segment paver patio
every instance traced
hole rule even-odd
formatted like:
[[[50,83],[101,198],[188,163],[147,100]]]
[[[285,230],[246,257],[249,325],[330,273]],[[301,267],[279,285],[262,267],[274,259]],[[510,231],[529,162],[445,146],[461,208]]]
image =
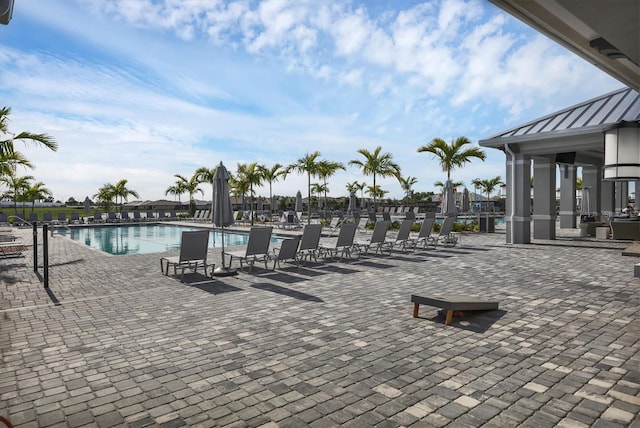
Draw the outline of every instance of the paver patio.
[[[109,256],[61,237],[50,238],[50,291],[48,295],[34,271],[31,250],[22,258],[0,260],[0,415],[8,417],[16,427],[147,426],[328,427],[337,426],[360,427],[520,427],[640,427],[640,329],[639,324],[640,280],[632,276],[637,258],[620,256],[627,243],[586,239],[537,240],[531,245],[507,245],[503,234],[468,234],[457,247],[310,265],[271,272],[255,268],[252,273],[212,280],[186,273],[186,284],[160,273],[159,255]],[[500,310],[466,317],[446,327],[436,308],[421,307],[420,318],[412,318],[411,294],[470,294],[500,301]],[[211,258],[220,264],[219,250],[211,250]],[[19,230],[27,241],[32,231]]]

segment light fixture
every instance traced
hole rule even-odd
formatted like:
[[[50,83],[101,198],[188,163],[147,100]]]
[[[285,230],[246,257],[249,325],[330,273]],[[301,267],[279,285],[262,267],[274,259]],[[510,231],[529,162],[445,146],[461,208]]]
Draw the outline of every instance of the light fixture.
[[[610,43],[605,39],[601,37],[589,41],[590,47],[595,48],[600,53],[613,60],[628,58],[622,52]]]
[[[0,0],[0,24],[6,25],[10,22],[12,15],[14,0]]]
[[[640,180],[640,122],[637,121],[631,122],[622,121],[604,132],[604,142],[605,156],[603,176],[603,180],[616,181],[625,181]]]

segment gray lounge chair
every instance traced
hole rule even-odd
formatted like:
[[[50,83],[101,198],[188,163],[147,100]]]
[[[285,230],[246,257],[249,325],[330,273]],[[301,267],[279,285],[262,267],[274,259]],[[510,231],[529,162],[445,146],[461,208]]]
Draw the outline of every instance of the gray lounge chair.
[[[164,274],[168,276],[170,266],[174,267],[174,275],[177,275],[177,269],[181,270],[180,282],[183,280],[185,270],[189,269],[195,272],[201,267],[205,276],[208,276],[208,266],[211,266],[211,272],[215,268],[215,264],[207,265],[207,256],[209,241],[209,230],[203,231],[188,231],[182,232],[180,250],[179,256],[163,257],[160,260],[161,269]]]
[[[102,213],[98,212],[95,212],[94,215],[94,223],[103,223],[105,222],[102,216]]]
[[[272,270],[275,270],[276,265],[281,269],[280,261],[286,261],[288,260],[293,261],[296,267],[298,266],[298,248],[300,241],[301,236],[297,236],[297,237],[285,239],[280,244],[282,245],[278,248],[274,248],[271,252],[268,253],[268,259],[274,262]]]
[[[46,224],[50,225],[54,222],[53,221],[52,213],[48,212],[45,212],[43,215],[43,222]]]
[[[139,211],[134,211],[133,214],[133,221],[136,222],[140,222],[142,221],[141,214]]]
[[[256,261],[261,261],[265,263],[265,269],[267,269],[270,242],[273,228],[260,226],[261,227],[252,227],[250,230],[247,245],[244,250],[238,250],[226,251],[222,254],[222,258],[226,255],[230,257],[229,264],[230,267],[235,257],[240,263],[240,270],[242,270],[243,265],[243,261],[250,265],[248,271],[250,272]]]
[[[367,227],[369,223],[369,219],[366,217],[360,217],[360,218],[357,225],[357,231],[361,233],[367,233],[370,231]]]
[[[305,226],[301,239],[298,251],[298,258],[304,262],[308,258],[310,261],[312,257],[316,263],[317,261],[319,246],[322,230],[322,224],[311,224]]]
[[[70,222],[75,224],[79,224],[80,222],[80,220],[79,213],[75,212],[72,212],[71,215]]]
[[[390,243],[392,249],[399,248],[402,252],[406,251],[408,247],[411,247],[410,233],[414,222],[412,219],[404,219],[394,241]]]
[[[435,216],[429,216],[424,219],[421,226],[418,236],[415,238],[410,238],[410,242],[412,243],[414,249],[421,245],[424,250],[427,246],[431,245],[431,234],[435,220]]]
[[[121,212],[121,221],[124,222],[130,222],[131,220],[130,215],[129,217],[129,212],[125,211]]]
[[[38,224],[39,220],[38,218],[38,214],[36,213],[30,213],[29,216],[29,223],[34,224]]]
[[[107,214],[107,218],[106,222],[111,223],[115,223],[119,221],[116,212],[108,212]]]
[[[388,242],[386,242],[386,235],[390,225],[390,221],[384,220],[376,223],[372,234],[368,242],[359,242],[355,244],[361,249],[361,252],[368,254],[371,249],[375,250],[375,254],[383,254],[384,251],[387,251],[390,255],[392,245]]]
[[[329,236],[333,236],[339,229],[340,225],[342,222],[340,218],[338,217],[333,217],[330,222],[329,226]]]
[[[334,246],[319,246],[319,253],[326,258],[330,258],[334,259],[340,255],[340,259],[345,258],[351,258],[355,255],[360,256],[359,247],[354,244],[354,240],[357,227],[356,223],[343,223],[340,230]]]
[[[145,221],[150,221],[155,220],[155,217],[153,212],[151,211],[147,211],[146,214]]]
[[[67,217],[66,219],[66,214],[62,212],[59,212],[57,216],[56,224],[67,224],[68,222]]]
[[[435,248],[441,242],[444,246],[451,247],[456,246],[458,239],[456,235],[452,233],[452,228],[455,221],[455,217],[449,216],[444,219],[440,231],[437,237],[430,238],[432,244]]]

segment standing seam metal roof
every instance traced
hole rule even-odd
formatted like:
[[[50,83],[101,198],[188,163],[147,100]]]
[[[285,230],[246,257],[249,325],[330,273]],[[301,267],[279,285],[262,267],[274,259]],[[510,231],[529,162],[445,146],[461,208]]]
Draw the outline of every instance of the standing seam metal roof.
[[[499,140],[507,138],[554,132],[563,132],[585,128],[612,125],[624,121],[640,121],[640,93],[630,88],[624,88],[579,104],[500,133],[487,138],[482,142],[489,142],[489,140]]]

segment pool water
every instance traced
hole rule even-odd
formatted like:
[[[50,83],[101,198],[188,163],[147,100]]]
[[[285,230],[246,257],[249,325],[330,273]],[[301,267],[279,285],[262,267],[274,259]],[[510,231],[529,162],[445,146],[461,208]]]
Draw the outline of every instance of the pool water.
[[[203,230],[199,228],[175,225],[154,224],[145,225],[127,225],[76,227],[57,229],[56,233],[68,237],[73,240],[113,255],[143,254],[176,251],[180,249],[181,236],[183,231]],[[246,245],[248,241],[248,234],[224,230],[224,246]],[[213,230],[210,234],[210,247],[215,248],[222,247],[222,234],[220,230]],[[279,242],[284,238],[272,237],[271,242]]]

